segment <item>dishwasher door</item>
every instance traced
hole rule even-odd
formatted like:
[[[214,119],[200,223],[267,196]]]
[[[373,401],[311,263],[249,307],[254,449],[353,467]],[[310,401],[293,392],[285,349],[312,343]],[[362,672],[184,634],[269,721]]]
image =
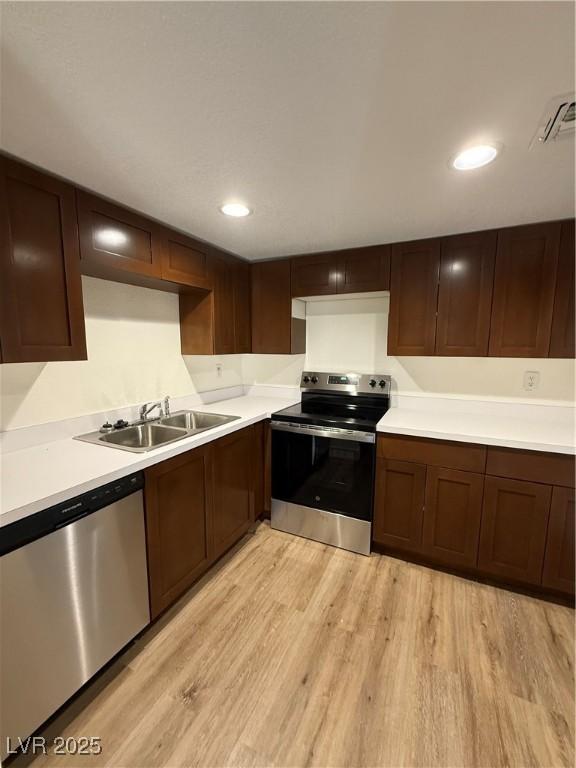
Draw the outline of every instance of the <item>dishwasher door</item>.
[[[0,651],[1,755],[18,746],[18,739],[26,739],[93,675],[149,623],[149,610],[143,494],[140,490],[0,557],[0,598],[1,640]]]

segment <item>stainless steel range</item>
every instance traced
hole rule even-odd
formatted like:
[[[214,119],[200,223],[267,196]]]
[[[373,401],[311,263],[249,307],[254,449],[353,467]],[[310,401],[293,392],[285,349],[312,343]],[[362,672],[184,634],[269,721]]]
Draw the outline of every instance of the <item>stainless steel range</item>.
[[[389,408],[391,380],[389,376],[339,373],[303,372],[301,382],[302,402],[272,414],[272,500],[271,523],[273,528],[367,555],[370,551],[376,453],[376,425]]]

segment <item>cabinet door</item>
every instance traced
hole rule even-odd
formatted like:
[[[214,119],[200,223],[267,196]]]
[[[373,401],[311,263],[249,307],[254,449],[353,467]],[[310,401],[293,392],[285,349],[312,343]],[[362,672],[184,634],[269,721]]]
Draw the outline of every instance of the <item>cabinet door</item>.
[[[429,466],[427,470],[426,493],[423,533],[423,553],[448,566],[475,568],[477,560],[482,504],[484,475]]]
[[[250,353],[252,348],[251,333],[251,268],[250,263],[238,260],[234,266],[234,323],[235,339],[234,343],[235,353]]]
[[[2,271],[0,283],[0,332],[3,362],[33,362],[86,359],[86,348],[74,189],[57,179],[0,156],[0,256]]]
[[[109,279],[119,279],[118,272],[132,273],[136,275],[160,278],[161,274],[162,260],[162,243],[159,225],[130,210],[114,204],[96,196],[77,190],[78,215],[80,238],[81,269],[84,274],[89,274]]]
[[[340,252],[340,266],[341,280],[339,286],[339,293],[350,293],[389,290],[390,284],[390,246],[383,245],[363,248],[349,249]]]
[[[433,355],[435,350],[436,319],[440,255],[440,240],[423,240],[410,243],[399,244],[392,246],[392,256],[388,337],[388,355]]]
[[[575,328],[576,324],[575,309],[575,227],[574,220],[562,222],[558,270],[556,283],[549,358],[575,358]]]
[[[151,612],[153,619],[186,591],[189,587],[209,566],[210,516],[211,501],[210,462],[210,446],[204,446],[157,464],[145,470],[146,523]]]
[[[327,252],[306,256],[299,256],[291,259],[291,286],[292,296],[296,297],[337,294],[339,290],[341,279],[340,261],[337,253],[331,252]]]
[[[484,498],[478,564],[479,568],[487,573],[531,584],[540,584],[541,579],[552,487],[546,485],[487,476],[485,480]]]
[[[388,547],[417,553],[422,550],[422,531],[426,478],[426,466],[412,463],[383,459],[377,459],[376,486],[373,529],[373,541]]]
[[[270,519],[271,509],[271,491],[272,459],[272,431],[270,425],[270,420],[266,420],[263,427],[264,449],[264,497],[263,502],[264,516]]]
[[[214,354],[233,354],[235,350],[234,318],[234,265],[232,261],[227,255],[215,252],[213,256],[214,280],[213,308],[214,316]]]
[[[254,467],[254,519],[258,519],[265,513],[265,474],[266,470],[265,453],[266,447],[265,422],[262,421],[252,426],[253,436],[253,446],[252,451]]]
[[[214,505],[213,510],[213,553],[216,558],[239,540],[249,528],[254,519],[254,476],[253,433],[251,427],[233,433],[222,438],[213,444]]]
[[[440,273],[436,335],[436,355],[487,356],[488,350],[497,232],[490,231],[443,238]]]
[[[542,580],[543,586],[573,595],[575,590],[575,490],[566,488],[554,487],[553,489]]]
[[[287,354],[292,353],[291,334],[291,311],[292,303],[290,291],[290,260],[273,260],[275,261],[257,262],[252,265],[252,353]]]
[[[549,349],[560,234],[560,223],[552,223],[510,228],[499,231],[496,261],[489,350],[490,356],[511,357],[547,357]]]
[[[165,228],[162,232],[162,254],[161,275],[162,279],[196,288],[209,289],[213,287],[213,283],[209,260],[208,245],[185,235]]]

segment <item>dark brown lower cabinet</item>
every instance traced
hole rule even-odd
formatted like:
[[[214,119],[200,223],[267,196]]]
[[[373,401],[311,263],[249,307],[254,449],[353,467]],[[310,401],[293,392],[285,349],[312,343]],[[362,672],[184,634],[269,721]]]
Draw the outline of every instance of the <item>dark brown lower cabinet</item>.
[[[445,565],[472,568],[476,567],[480,529],[484,480],[483,475],[437,467],[429,466],[427,470],[425,506],[422,549],[423,554]]]
[[[379,458],[377,462],[376,485],[373,530],[373,538],[375,542],[384,546],[416,553],[421,551],[422,543],[422,529],[424,509],[426,480],[426,465]]]
[[[271,501],[272,449],[272,432],[269,419],[263,425],[264,453],[264,494],[263,503],[264,517],[270,518],[271,514]]]
[[[213,562],[244,535],[254,520],[255,504],[263,505],[263,450],[264,446],[263,425],[259,423],[237,431],[220,439],[148,468],[145,472],[145,489],[146,523],[151,615],[152,620],[179,598],[210,566]]]
[[[552,487],[547,485],[494,477],[486,477],[478,565],[481,572],[528,584],[539,585],[541,581]]]
[[[252,426],[253,440],[254,474],[254,520],[258,519],[264,514],[265,508],[265,473],[266,469],[265,464],[265,422],[260,422]]]
[[[255,502],[254,497],[255,462],[254,449],[254,430],[250,427],[230,434],[212,443],[214,452],[213,459],[213,557],[217,557],[233,545],[247,531],[254,519]]]
[[[575,518],[576,514],[575,503],[576,496],[574,489],[553,487],[552,497],[542,580],[542,586],[574,595],[575,587]]]
[[[180,596],[209,566],[211,558],[210,548],[211,532],[211,445],[206,445],[150,467],[145,472],[146,523],[151,613],[153,619]]]
[[[453,449],[454,444],[423,438],[410,438],[379,435],[377,447],[376,485],[373,524],[373,540],[376,546],[386,550],[401,552],[434,566],[459,570],[469,576],[490,577],[513,588],[536,587],[538,592],[552,592],[573,598],[575,591],[575,521],[574,456],[504,448],[484,448],[484,454],[478,452],[483,446],[461,444],[460,452]]]

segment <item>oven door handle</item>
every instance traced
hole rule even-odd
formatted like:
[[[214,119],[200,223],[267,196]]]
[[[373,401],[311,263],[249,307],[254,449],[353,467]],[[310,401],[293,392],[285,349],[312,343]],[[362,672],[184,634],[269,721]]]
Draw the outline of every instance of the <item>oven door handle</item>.
[[[277,421],[272,420],[270,425],[273,430],[289,432],[304,435],[315,436],[346,440],[365,443],[375,443],[375,434],[373,433],[356,430],[348,430],[340,428],[330,427],[326,427]]]

